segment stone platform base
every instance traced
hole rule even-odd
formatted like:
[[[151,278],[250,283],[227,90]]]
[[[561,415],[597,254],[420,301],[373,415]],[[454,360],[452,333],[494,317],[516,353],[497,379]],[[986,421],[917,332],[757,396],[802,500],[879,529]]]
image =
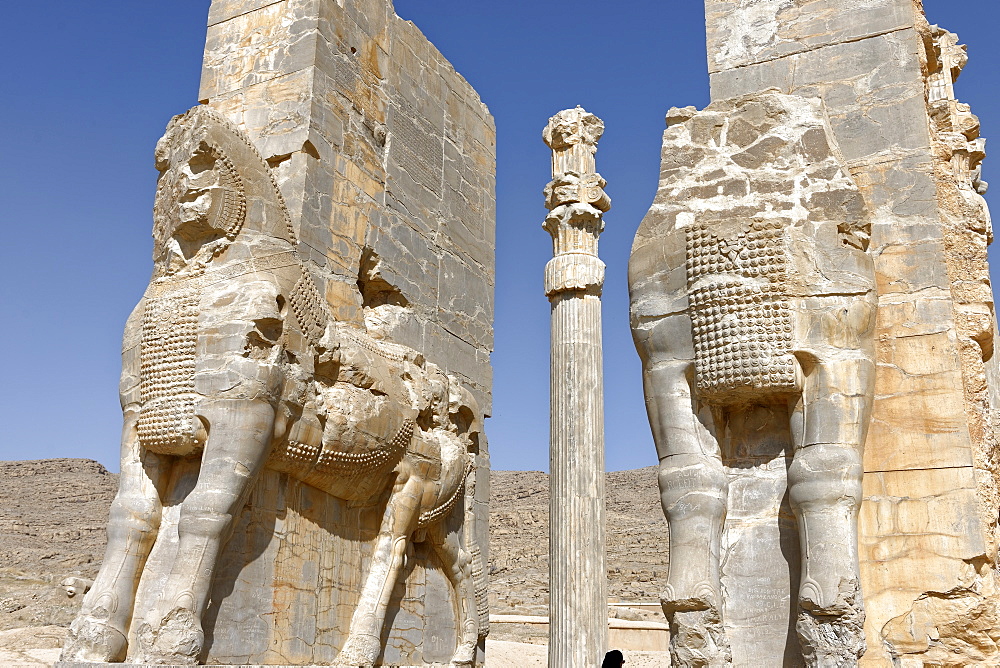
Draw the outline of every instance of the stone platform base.
[[[668,652],[670,635],[669,625],[665,623],[616,619],[608,619],[608,648],[633,651]],[[522,633],[518,639],[529,638],[534,643],[544,643],[548,636],[548,618],[540,616],[496,614],[490,616],[491,627],[494,633],[513,630],[515,626],[521,629]],[[491,664],[489,653],[487,649],[487,666]]]

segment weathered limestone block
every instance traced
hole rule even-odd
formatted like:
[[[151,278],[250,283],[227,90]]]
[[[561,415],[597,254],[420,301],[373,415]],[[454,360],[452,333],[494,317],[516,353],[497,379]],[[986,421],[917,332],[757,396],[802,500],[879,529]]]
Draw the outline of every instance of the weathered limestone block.
[[[210,8],[201,105],[174,119],[156,149],[159,183],[154,210],[154,278],[125,328],[121,390],[124,415],[121,486],[110,516],[108,552],[63,653],[64,660],[161,663],[406,665],[482,663],[488,620],[485,576],[489,461],[482,419],[489,413],[493,266],[493,125],[475,93],[412,24],[397,18],[386,0],[216,0]]]
[[[871,220],[859,191],[845,167],[819,100],[767,92],[713,103],[704,110],[671,109],[664,137],[660,189],[634,241],[629,269],[633,336],[642,361],[648,412],[660,460],[661,499],[670,529],[670,570],[661,603],[672,625],[672,654],[677,665],[824,665],[849,665],[864,652],[863,610],[858,565],[857,520],[861,497],[862,451],[872,406],[875,372],[875,274],[867,252]],[[790,644],[795,629],[802,649]]]

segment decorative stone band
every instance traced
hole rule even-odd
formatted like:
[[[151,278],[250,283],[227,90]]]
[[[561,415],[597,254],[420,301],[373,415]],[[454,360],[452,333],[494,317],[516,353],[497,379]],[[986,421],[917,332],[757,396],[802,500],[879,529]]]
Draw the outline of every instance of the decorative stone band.
[[[270,455],[270,463],[279,469],[302,477],[310,475],[319,480],[324,476],[330,476],[340,480],[345,473],[358,477],[369,475],[376,471],[393,467],[400,461],[412,439],[416,424],[412,421],[406,420],[391,440],[378,440],[377,447],[359,452],[349,452],[337,449],[327,444],[287,441],[276,444]]]
[[[605,212],[610,209],[611,202],[609,197],[603,189],[607,182],[597,173],[589,173],[581,175],[575,172],[565,172],[556,176],[544,189],[544,194],[546,198],[546,208],[552,210],[562,205],[572,203],[585,203],[593,206],[600,211]]]
[[[394,467],[403,456],[412,439],[415,427],[412,421],[406,420],[392,439],[387,442],[379,441],[378,447],[362,452],[347,452],[336,449],[327,444],[320,450],[315,465],[315,472],[335,474],[339,472],[349,472],[356,476],[370,473],[376,470]]]
[[[252,257],[240,262],[234,262],[217,267],[213,266],[208,268],[203,281],[206,286],[219,282],[252,273],[271,270],[296,265],[302,265],[294,250],[283,252],[260,257]]]
[[[234,163],[221,148],[213,147],[218,154],[220,165],[219,184],[223,195],[220,216],[221,227],[226,230],[226,236],[229,241],[235,240],[243,226],[246,219],[247,204],[244,184]]]
[[[193,264],[176,274],[161,274],[147,287],[146,297],[159,297],[173,293],[181,283],[200,290],[217,283],[257,272],[263,272],[290,266],[303,266],[294,249],[259,257],[254,257],[218,264],[205,265]]]
[[[349,325],[338,325],[337,332],[339,336],[349,340],[355,345],[364,349],[373,354],[377,355],[390,362],[401,363],[405,361],[409,352],[415,363],[419,363],[419,354],[414,355],[411,350],[402,345],[382,340],[376,340],[366,333]]]
[[[554,257],[546,264],[544,278],[544,287],[546,296],[550,298],[558,293],[566,291],[582,291],[600,296],[605,276],[605,263],[595,255],[584,253],[565,253]]]
[[[466,469],[461,482],[456,488],[454,493],[434,508],[428,511],[421,513],[418,518],[418,528],[425,528],[444,518],[450,512],[457,502],[463,496],[469,475],[473,472],[474,465],[470,458],[466,465]]]

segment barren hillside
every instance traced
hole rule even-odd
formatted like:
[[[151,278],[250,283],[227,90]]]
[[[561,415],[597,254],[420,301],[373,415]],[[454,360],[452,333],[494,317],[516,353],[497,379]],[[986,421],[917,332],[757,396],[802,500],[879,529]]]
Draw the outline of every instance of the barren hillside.
[[[540,472],[494,471],[491,478],[490,557],[491,579],[491,610],[496,613],[544,614],[548,600],[548,475]],[[628,601],[658,600],[660,584],[666,578],[667,527],[660,507],[656,479],[656,466],[639,469],[609,473],[606,479],[607,507],[607,563],[609,571],[609,597]]]
[[[67,599],[58,584],[68,574],[94,578],[103,554],[107,515],[118,479],[97,462],[81,459],[54,459],[34,461],[0,462],[0,630],[29,626],[68,625],[80,601]],[[496,613],[546,614],[548,569],[548,476],[539,472],[494,471],[492,476],[490,557],[492,610]],[[656,491],[655,466],[607,474],[608,560],[611,596],[630,601],[656,599],[666,571],[666,529]]]
[[[0,462],[0,630],[29,626],[66,625],[71,621],[79,604],[79,599],[69,600],[57,585],[67,575],[81,575],[90,579],[96,575],[106,542],[105,528],[108,512],[117,484],[117,477],[95,461],[82,459],[53,459],[33,461]]]

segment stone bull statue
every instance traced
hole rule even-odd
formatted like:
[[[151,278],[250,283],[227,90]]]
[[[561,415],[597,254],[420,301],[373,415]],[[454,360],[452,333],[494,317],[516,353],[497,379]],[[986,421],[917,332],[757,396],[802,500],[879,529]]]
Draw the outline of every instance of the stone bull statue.
[[[725,665],[731,660],[724,622],[720,563],[728,490],[726,463],[749,437],[789,435],[793,458],[787,473],[787,494],[798,525],[801,555],[797,633],[809,665],[852,665],[864,651],[863,606],[859,582],[857,519],[861,500],[862,454],[872,404],[875,373],[873,330],[876,308],[873,262],[866,252],[870,225],[860,193],[843,166],[819,102],[772,92],[713,104],[700,113],[692,107],[670,110],[663,148],[659,191],[635,238],[629,265],[632,334],[642,362],[647,410],[660,462],[659,487],[669,530],[669,573],[661,604],[673,624],[672,649],[676,665]]]
[[[159,179],[154,211],[154,272],[150,285],[126,324],[120,394],[124,413],[120,487],[110,513],[107,551],[99,574],[72,627],[62,660],[196,664],[205,652],[202,623],[214,570],[234,522],[263,467],[285,472],[342,500],[371,504],[388,497],[370,564],[338,662],[369,667],[377,661],[389,599],[413,540],[430,541],[455,591],[459,632],[453,665],[472,665],[488,622],[479,553],[462,524],[481,424],[479,409],[468,391],[414,350],[371,337],[361,326],[335,322],[308,269],[299,259],[289,215],[268,165],[241,131],[206,106],[199,106],[172,120],[155,150]],[[181,504],[176,555],[155,600],[135,601],[137,585],[156,536],[164,502],[162,495],[178,460],[200,458],[197,483]]]

